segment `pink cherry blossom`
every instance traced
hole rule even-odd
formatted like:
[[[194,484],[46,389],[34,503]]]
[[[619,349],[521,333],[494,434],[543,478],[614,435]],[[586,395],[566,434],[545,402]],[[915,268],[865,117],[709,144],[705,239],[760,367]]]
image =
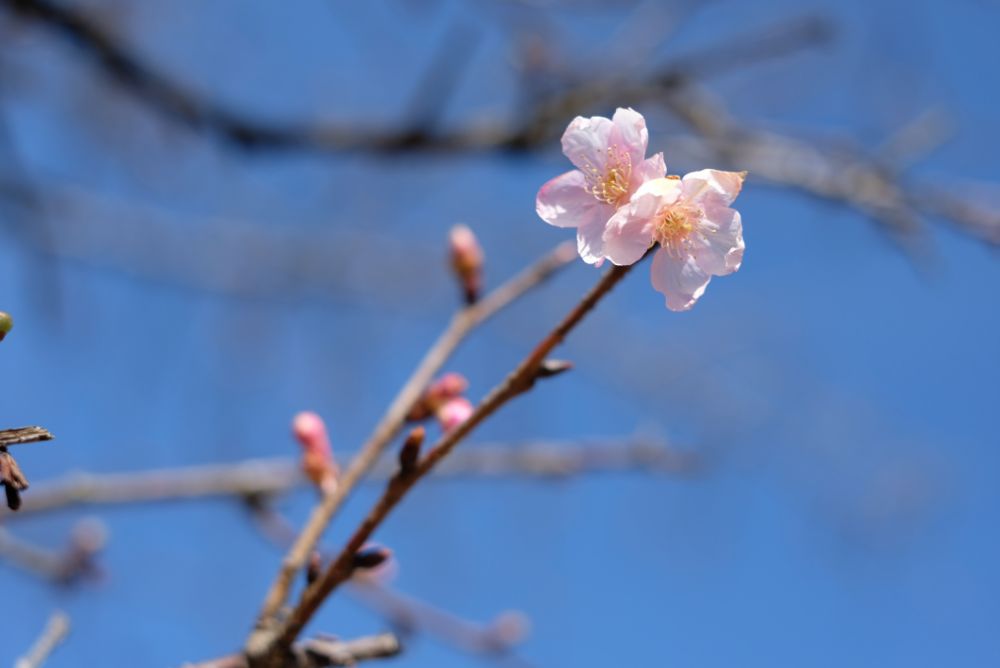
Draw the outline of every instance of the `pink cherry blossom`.
[[[660,244],[652,263],[651,277],[654,288],[665,295],[667,308],[676,311],[689,310],[703,294],[712,276],[727,275],[739,269],[745,247],[740,214],[730,206],[740,191],[746,174],[706,169],[685,175],[682,179],[675,177],[660,178],[646,182],[635,192],[628,205],[621,208],[609,222],[603,241],[604,254],[616,265],[629,265],[639,260],[653,244]]]
[[[577,168],[549,181],[539,190],[536,201],[536,212],[545,222],[558,227],[577,227],[578,252],[587,263],[598,265],[604,260],[603,237],[607,223],[620,207],[627,204],[633,194],[645,181],[665,176],[666,170],[662,152],[645,159],[648,135],[644,117],[632,109],[618,108],[611,120],[598,116],[589,118],[577,117],[569,125],[562,138],[563,152]]]

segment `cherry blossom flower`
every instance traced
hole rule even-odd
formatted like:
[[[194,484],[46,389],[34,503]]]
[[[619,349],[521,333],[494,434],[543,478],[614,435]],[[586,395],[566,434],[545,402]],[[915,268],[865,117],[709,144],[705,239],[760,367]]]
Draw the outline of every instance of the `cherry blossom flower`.
[[[603,241],[604,254],[616,265],[628,265],[638,261],[655,243],[660,245],[653,259],[651,274],[653,287],[665,295],[667,308],[676,311],[689,310],[703,294],[712,276],[722,276],[739,270],[745,248],[740,213],[729,207],[740,192],[746,174],[706,169],[678,177],[660,178],[646,182],[635,193],[627,206],[622,207],[609,222]]]
[[[577,117],[569,125],[562,138],[563,152],[577,168],[550,180],[539,190],[536,200],[536,211],[545,222],[558,227],[577,227],[578,251],[583,259],[590,264],[600,265],[605,257],[603,237],[607,223],[619,208],[627,204],[633,194],[645,181],[665,176],[666,170],[662,152],[645,159],[648,135],[644,117],[632,109],[618,108],[611,120],[598,116],[589,118]]]

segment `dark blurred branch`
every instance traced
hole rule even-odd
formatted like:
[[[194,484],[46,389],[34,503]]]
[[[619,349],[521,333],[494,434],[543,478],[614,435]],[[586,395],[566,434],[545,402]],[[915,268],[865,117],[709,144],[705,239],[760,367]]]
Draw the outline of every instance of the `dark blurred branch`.
[[[58,645],[64,641],[70,630],[70,619],[65,613],[58,611],[52,614],[41,634],[27,654],[18,659],[15,664],[15,668],[40,668]]]
[[[84,11],[49,0],[0,0],[10,11],[64,38],[91,57],[109,79],[163,116],[198,131],[209,133],[233,145],[250,150],[303,149],[327,152],[358,151],[474,151],[537,148],[559,134],[567,118],[579,113],[589,104],[610,98],[619,102],[628,97],[627,91],[652,84],[671,85],[678,80],[717,74],[826,42],[831,32],[826,20],[810,17],[774,26],[762,32],[732,38],[655,72],[651,79],[633,83],[598,78],[596,82],[587,81],[533,106],[527,119],[512,126],[487,126],[449,131],[433,130],[433,123],[441,112],[438,103],[414,108],[415,120],[397,129],[377,130],[354,126],[316,126],[272,123],[254,118],[205,99],[198,91],[175,81],[149,64]],[[461,65],[451,52],[448,58],[437,58],[425,79],[436,88],[441,100],[453,85]],[[469,35],[462,35],[458,45],[464,45]]]
[[[975,237],[994,245],[1000,244],[1000,213],[949,193],[941,188],[903,181],[900,173],[909,161],[935,146],[939,128],[930,128],[932,116],[889,139],[879,150],[867,151],[855,146],[821,147],[806,141],[772,132],[745,127],[733,120],[721,102],[692,82],[681,87],[648,92],[647,97],[657,97],[696,133],[699,141],[712,158],[750,172],[750,178],[759,178],[781,187],[789,187],[814,197],[852,207],[874,221],[904,249],[917,258],[925,258],[928,250],[922,239],[925,216],[943,219]],[[892,159],[904,160],[899,164],[886,161]]]

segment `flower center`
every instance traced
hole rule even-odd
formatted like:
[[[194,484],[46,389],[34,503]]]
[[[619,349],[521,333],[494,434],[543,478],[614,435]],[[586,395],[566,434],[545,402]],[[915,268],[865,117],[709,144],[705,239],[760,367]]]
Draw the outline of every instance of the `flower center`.
[[[592,165],[588,165],[585,174],[587,182],[587,191],[597,199],[608,204],[618,206],[625,203],[630,195],[629,188],[632,171],[632,163],[630,154],[616,145],[607,148],[607,159],[603,173]]]
[[[653,227],[653,240],[659,243],[672,257],[679,257],[688,249],[692,235],[702,214],[700,207],[688,202],[680,201],[661,210],[658,214]]]

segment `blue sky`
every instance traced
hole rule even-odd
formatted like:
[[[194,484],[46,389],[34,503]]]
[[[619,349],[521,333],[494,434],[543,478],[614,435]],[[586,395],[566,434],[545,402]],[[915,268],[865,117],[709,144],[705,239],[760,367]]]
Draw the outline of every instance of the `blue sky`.
[[[935,262],[918,269],[866,219],[849,210],[756,183],[752,174],[740,199],[748,251],[739,274],[714,282],[689,314],[669,313],[640,267],[560,350],[577,368],[511,404],[468,443],[657,434],[708,454],[702,476],[608,475],[561,481],[437,481],[416,491],[377,535],[400,559],[399,589],[472,619],[489,620],[505,608],[525,611],[534,629],[521,654],[534,665],[811,666],[992,666],[1000,660],[994,623],[1000,609],[996,427],[1000,267],[993,249],[943,226],[929,229]],[[484,240],[492,285],[567,236],[535,218],[532,201],[539,184],[569,167],[556,149],[524,155],[370,157],[244,154],[169,124],[108,85],[73,49],[29,27],[0,48],[0,62],[14,84],[0,103],[22,167],[34,183],[76,204],[49,211],[64,259],[41,256],[6,224],[0,232],[0,307],[15,315],[16,329],[0,347],[4,425],[44,424],[59,440],[19,452],[20,462],[35,483],[72,470],[122,471],[290,454],[289,418],[307,407],[327,417],[336,450],[354,450],[447,319],[456,297],[439,250],[450,225],[466,221]],[[118,28],[148,59],[217,99],[275,118],[398,121],[438,40],[459,19],[481,37],[446,118],[488,118],[508,114],[513,86],[504,3],[386,2],[368,3],[112,3]],[[912,169],[912,176],[944,185],[996,182],[995,80],[997,5],[986,2],[775,2],[710,2],[647,58],[652,65],[787,16],[819,12],[839,26],[830,46],[718,77],[708,84],[741,121],[809,137],[849,137],[870,147],[925,108],[942,108],[954,120],[954,138]],[[69,512],[9,524],[18,536],[59,546],[76,518],[97,513],[111,531],[102,581],[62,590],[3,565],[0,586],[14,610],[4,618],[0,662],[8,663],[27,647],[55,606],[71,614],[74,632],[48,665],[174,665],[221,654],[240,646],[280,558],[231,500]],[[597,277],[581,262],[482,330],[453,360],[481,397]],[[211,267],[207,251],[230,224],[329,245],[334,279],[287,291],[266,251],[239,266],[241,279],[263,288],[238,295],[166,260]],[[568,65],[595,68],[629,40],[618,11],[552,12]],[[346,636],[381,631],[381,620],[342,595],[325,605],[313,628]],[[398,665],[463,666],[476,660],[419,637]],[[655,110],[642,109],[673,172],[703,167],[670,160],[678,128]],[[352,500],[327,541],[337,546],[378,490],[369,485]],[[135,261],[124,250],[144,246],[158,229],[179,242]],[[313,499],[305,492],[282,499],[280,508],[302,522]]]

